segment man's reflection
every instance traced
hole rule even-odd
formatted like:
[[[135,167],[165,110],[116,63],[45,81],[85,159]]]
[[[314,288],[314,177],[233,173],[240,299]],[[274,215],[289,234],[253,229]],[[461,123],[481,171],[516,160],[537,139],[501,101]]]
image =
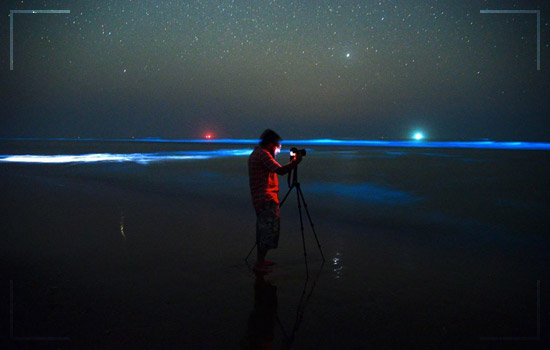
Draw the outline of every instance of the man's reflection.
[[[274,334],[274,326],[276,321],[277,305],[277,287],[266,281],[264,272],[256,272],[254,288],[255,293],[254,304],[254,308],[250,315],[248,322],[248,345],[250,349],[272,349]]]

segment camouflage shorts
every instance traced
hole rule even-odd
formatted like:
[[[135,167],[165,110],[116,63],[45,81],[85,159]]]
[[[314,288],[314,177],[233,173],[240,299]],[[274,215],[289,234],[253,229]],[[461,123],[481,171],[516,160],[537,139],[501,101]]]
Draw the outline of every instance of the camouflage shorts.
[[[258,245],[259,249],[265,250],[277,248],[279,239],[280,225],[279,204],[269,200],[257,214],[256,231],[256,242]]]

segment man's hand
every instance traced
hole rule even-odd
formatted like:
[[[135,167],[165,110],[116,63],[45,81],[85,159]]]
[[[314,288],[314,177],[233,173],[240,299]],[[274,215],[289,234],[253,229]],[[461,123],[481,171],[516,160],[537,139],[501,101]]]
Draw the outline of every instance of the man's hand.
[[[276,170],[276,174],[282,175],[286,174],[296,167],[302,160],[302,156],[303,157],[301,153],[298,153],[292,158],[290,162]]]

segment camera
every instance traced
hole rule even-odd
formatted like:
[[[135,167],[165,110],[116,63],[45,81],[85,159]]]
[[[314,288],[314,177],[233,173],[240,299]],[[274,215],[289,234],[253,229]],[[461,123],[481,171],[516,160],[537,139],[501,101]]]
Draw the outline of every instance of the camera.
[[[293,157],[298,154],[301,154],[303,158],[305,155],[306,157],[306,150],[304,149],[298,149],[294,147],[290,149],[290,156]]]

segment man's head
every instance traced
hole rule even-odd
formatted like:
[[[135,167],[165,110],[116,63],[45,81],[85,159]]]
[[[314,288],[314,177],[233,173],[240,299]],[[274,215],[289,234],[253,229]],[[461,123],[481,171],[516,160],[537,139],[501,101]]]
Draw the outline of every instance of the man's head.
[[[266,129],[262,134],[260,138],[260,146],[265,149],[269,151],[272,155],[275,155],[277,149],[280,149],[280,141],[282,141],[282,139],[277,133],[270,129]]]

